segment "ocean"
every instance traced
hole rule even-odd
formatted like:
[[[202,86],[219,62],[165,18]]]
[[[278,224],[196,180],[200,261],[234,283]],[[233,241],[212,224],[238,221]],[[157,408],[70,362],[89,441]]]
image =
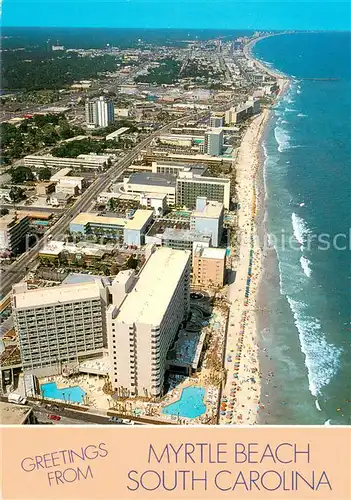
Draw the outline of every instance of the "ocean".
[[[350,282],[351,150],[351,102],[350,98],[351,70],[351,33],[301,33],[270,37],[257,42],[252,51],[256,58],[289,76],[292,80],[289,89],[274,107],[263,141],[265,196],[265,224],[272,250],[268,250],[264,264],[265,270],[259,293],[261,310],[258,314],[263,379],[261,401],[265,408],[260,411],[259,422],[269,424],[304,424],[351,425],[351,363]]]

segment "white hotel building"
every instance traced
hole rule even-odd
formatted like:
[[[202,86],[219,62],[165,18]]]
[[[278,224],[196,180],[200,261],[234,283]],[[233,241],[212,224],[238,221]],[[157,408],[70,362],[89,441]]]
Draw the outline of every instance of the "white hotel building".
[[[82,357],[88,357],[103,351],[106,346],[106,314],[107,290],[100,279],[92,282],[58,286],[29,290],[26,283],[19,283],[13,287],[12,309],[14,314],[14,323],[19,338],[23,370],[35,372],[37,375],[59,373],[61,362],[76,361]]]
[[[187,315],[189,310],[191,255],[189,251],[181,251],[168,248],[161,248],[151,255],[136,281],[131,272],[120,273],[112,284],[111,291],[113,304],[107,310],[107,323],[108,339],[111,367],[110,377],[113,389],[117,391],[121,396],[131,396],[136,395],[148,397],[157,397],[161,395],[163,390],[167,353],[175,338],[180,325]]]

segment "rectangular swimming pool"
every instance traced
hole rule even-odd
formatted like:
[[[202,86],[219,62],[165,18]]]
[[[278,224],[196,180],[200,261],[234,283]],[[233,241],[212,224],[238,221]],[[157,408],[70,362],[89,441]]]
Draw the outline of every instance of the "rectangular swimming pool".
[[[56,382],[52,382],[46,383],[40,386],[41,393],[43,398],[58,399],[67,402],[80,403],[84,403],[84,399],[86,394],[81,388],[82,387],[76,386],[68,387],[60,389],[57,387]]]

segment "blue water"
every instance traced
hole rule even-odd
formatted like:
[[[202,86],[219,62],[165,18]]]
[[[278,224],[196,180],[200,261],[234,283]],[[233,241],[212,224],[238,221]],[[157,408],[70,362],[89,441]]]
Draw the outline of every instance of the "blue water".
[[[86,394],[79,386],[75,386],[67,388],[62,389],[58,389],[56,384],[57,383],[54,382],[50,383],[42,384],[40,387],[42,395],[45,398],[60,399],[66,402],[84,403],[84,398]]]
[[[266,406],[261,416],[261,423],[280,424],[322,424],[329,420],[331,424],[350,424],[351,406],[350,239],[351,136],[350,131],[351,33],[301,33],[268,38],[257,43],[254,49],[255,56],[291,77],[293,81],[288,91],[274,108],[264,142],[266,201],[266,226],[269,234],[274,236],[273,244],[277,255],[276,276],[266,276],[265,290],[270,324],[262,332],[261,345],[266,348],[275,377],[263,384],[262,399]],[[334,81],[310,81],[302,78],[338,78]]]
[[[174,415],[178,417],[195,418],[200,416],[206,412],[206,406],[203,401],[205,394],[205,389],[201,387],[190,386],[182,390],[181,396],[179,400],[165,407],[162,412],[164,414]]]

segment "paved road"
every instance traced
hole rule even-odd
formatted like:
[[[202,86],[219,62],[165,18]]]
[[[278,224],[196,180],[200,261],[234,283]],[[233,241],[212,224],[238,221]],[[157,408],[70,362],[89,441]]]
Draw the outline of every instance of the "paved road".
[[[31,404],[30,406],[32,406],[34,415],[36,416],[40,423],[43,422],[43,423],[52,422],[57,425],[84,425],[88,424],[92,425],[103,424],[109,424],[109,418],[84,412],[80,412],[72,410],[67,409],[63,409],[57,410],[47,409],[38,405]],[[47,417],[52,414],[61,416],[61,420],[57,421],[52,421]]]
[[[190,114],[173,121],[154,132],[142,141],[129,153],[94,181],[81,196],[50,229],[46,233],[44,237],[32,248],[18,258],[1,277],[1,283],[0,292],[2,297],[11,291],[12,285],[20,281],[25,275],[34,265],[39,252],[45,245],[48,241],[49,235],[54,239],[60,235],[64,235],[71,220],[80,213],[89,210],[92,203],[99,193],[107,188],[113,180],[118,178],[119,176],[133,161],[137,157],[141,150],[146,148],[156,136],[165,132],[179,122],[194,116],[194,112]]]

